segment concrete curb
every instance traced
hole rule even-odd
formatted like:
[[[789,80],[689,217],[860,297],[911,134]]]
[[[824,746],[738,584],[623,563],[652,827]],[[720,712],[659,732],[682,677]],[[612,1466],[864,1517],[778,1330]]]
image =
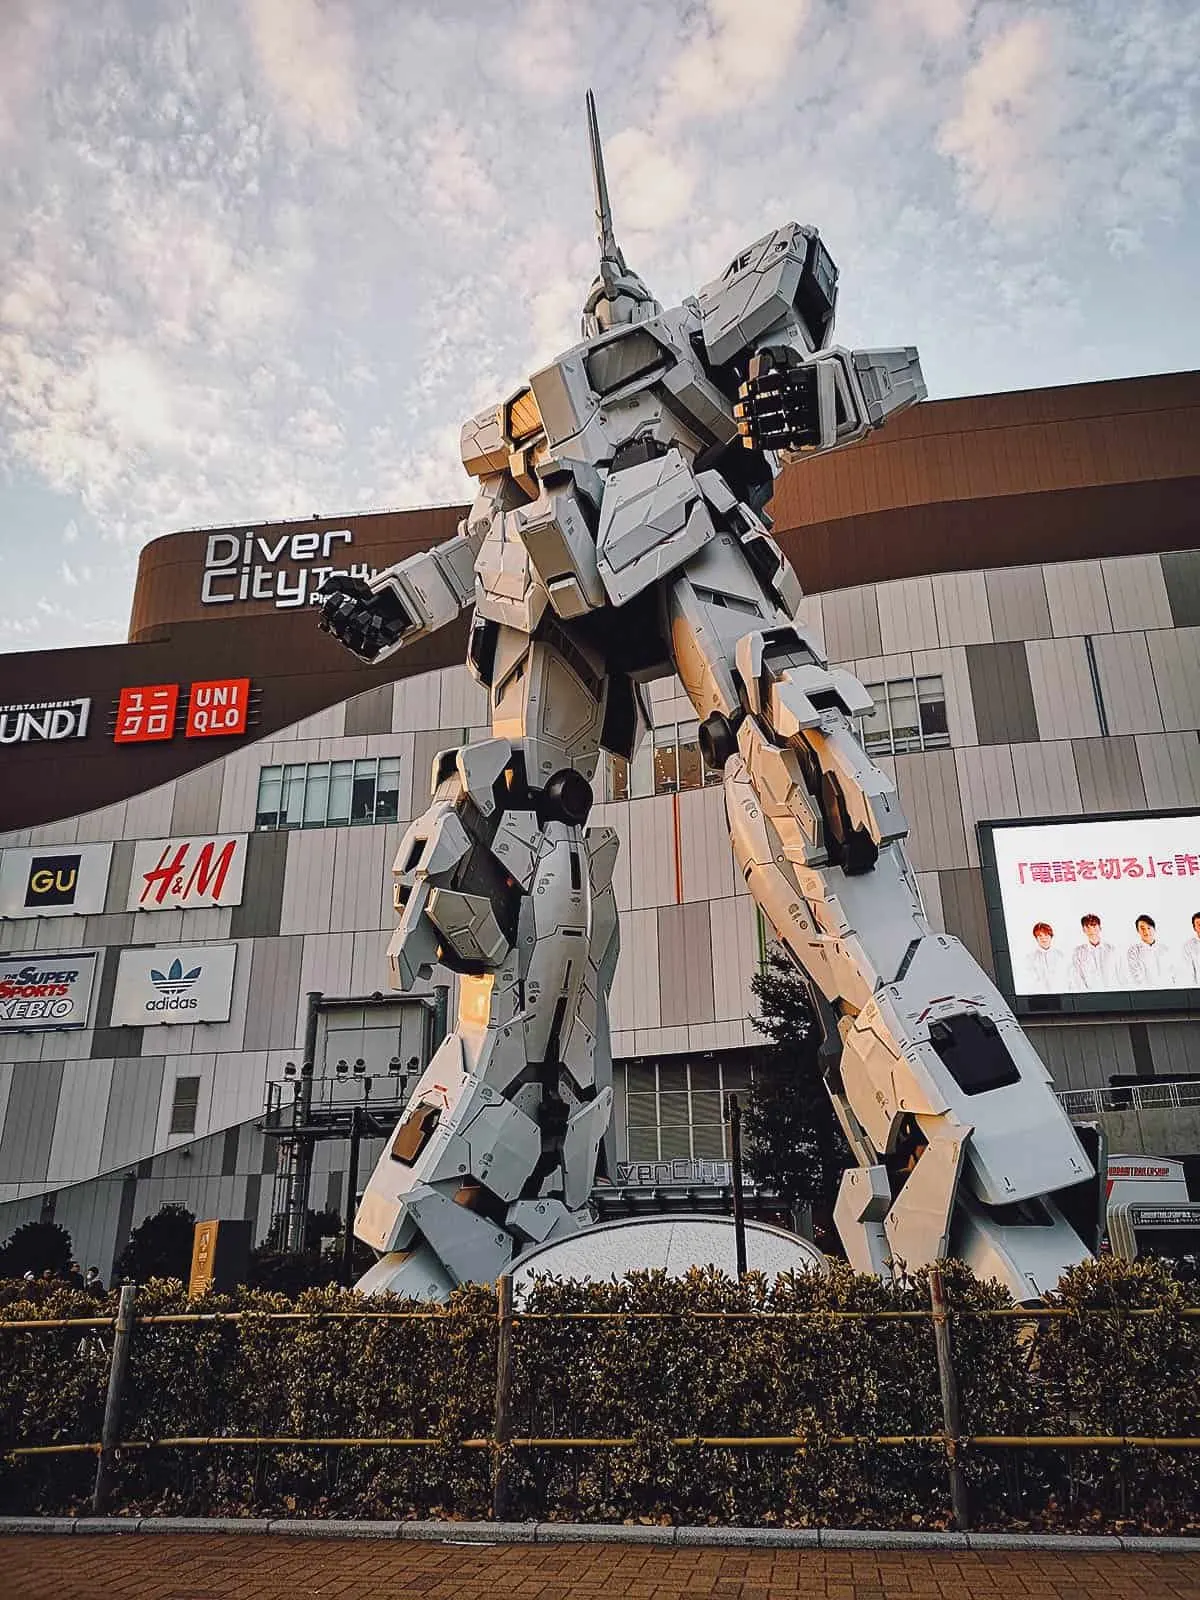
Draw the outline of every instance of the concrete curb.
[[[948,1550],[1158,1554],[1193,1554],[1200,1557],[1200,1537],[979,1533],[926,1530],[776,1528],[548,1523],[445,1522],[420,1519],[400,1521],[333,1519],[296,1519],[128,1517],[79,1518],[0,1516],[0,1536],[38,1534],[206,1534],[273,1535],[315,1538],[390,1539],[480,1545],[523,1543],[550,1544],[612,1543],[680,1547],[803,1548],[833,1550]]]

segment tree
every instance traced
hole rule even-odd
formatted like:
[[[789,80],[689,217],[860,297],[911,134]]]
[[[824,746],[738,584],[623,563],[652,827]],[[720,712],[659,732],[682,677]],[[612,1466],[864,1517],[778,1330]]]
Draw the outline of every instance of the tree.
[[[143,1284],[152,1278],[176,1278],[187,1284],[190,1275],[195,1217],[185,1206],[168,1203],[133,1230],[128,1243],[117,1259],[115,1267],[115,1280],[129,1279]]]
[[[27,1270],[39,1276],[48,1268],[57,1273],[65,1273],[72,1259],[72,1242],[69,1232],[59,1224],[49,1221],[29,1221],[16,1229],[0,1250],[0,1278],[22,1278]]]
[[[817,1224],[832,1232],[832,1207],[843,1170],[853,1161],[825,1087],[819,1053],[823,1035],[804,976],[776,946],[769,955],[766,966],[752,981],[752,990],[762,1012],[755,1022],[772,1043],[761,1054],[749,1095],[745,1119],[747,1142],[745,1165],[753,1180],[776,1190],[790,1206],[810,1206]]]

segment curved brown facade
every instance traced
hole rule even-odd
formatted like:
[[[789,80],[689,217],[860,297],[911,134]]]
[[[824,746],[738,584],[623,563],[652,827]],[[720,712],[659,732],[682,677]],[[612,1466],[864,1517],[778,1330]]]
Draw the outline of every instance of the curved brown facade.
[[[909,411],[857,447],[785,469],[774,502],[777,534],[810,593],[935,572],[1139,553],[1190,546],[1197,542],[1197,494],[1200,489],[1200,371],[925,403]],[[163,626],[227,616],[272,614],[271,600],[201,602],[208,540],[243,538],[242,529],[178,532],[153,541],[142,550],[130,624],[130,640],[146,639]],[[262,525],[247,530],[273,551],[282,540],[334,538],[344,528],[354,536],[321,559],[331,564],[339,553],[377,567],[453,534],[464,506]],[[275,565],[288,576],[297,566],[285,558]],[[232,574],[217,588],[237,589]]]
[[[776,532],[809,593],[924,574],[1200,547],[1200,372],[924,403],[857,447],[785,471],[775,499]],[[117,698],[126,686],[247,677],[252,683],[251,719],[242,743],[262,737],[378,684],[462,661],[465,620],[373,669],[356,663],[317,629],[309,600],[323,570],[381,566],[453,534],[461,506],[175,533],[147,544],[139,562],[128,644],[0,656],[0,707],[88,695],[93,717],[86,739],[7,746],[0,753],[0,832],[44,823],[128,798],[229,752],[228,740],[203,738],[117,746],[112,737]]]

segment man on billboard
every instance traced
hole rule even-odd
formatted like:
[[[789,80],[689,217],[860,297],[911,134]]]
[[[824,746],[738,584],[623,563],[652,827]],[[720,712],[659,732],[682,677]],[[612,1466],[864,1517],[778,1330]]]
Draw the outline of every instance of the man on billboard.
[[[1101,919],[1093,913],[1087,913],[1080,920],[1085,940],[1074,949],[1072,960],[1073,988],[1082,991],[1110,991],[1124,987],[1119,954],[1115,946],[1102,940]]]
[[[1033,926],[1032,933],[1036,947],[1026,958],[1029,992],[1053,994],[1061,993],[1069,987],[1069,976],[1067,958],[1063,952],[1053,947],[1054,929],[1047,922],[1038,922]]]
[[[1137,940],[1128,950],[1126,959],[1131,986],[1148,989],[1165,989],[1175,987],[1178,981],[1174,963],[1168,951],[1157,939],[1155,920],[1147,914],[1137,916],[1135,924]]]
[[[1183,947],[1183,981],[1191,986],[1200,987],[1200,911],[1194,913],[1191,920],[1194,935],[1186,941]]]

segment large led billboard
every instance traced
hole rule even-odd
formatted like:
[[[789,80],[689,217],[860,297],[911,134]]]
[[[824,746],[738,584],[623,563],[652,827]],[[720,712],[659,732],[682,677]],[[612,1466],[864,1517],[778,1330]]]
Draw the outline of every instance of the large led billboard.
[[[1037,1006],[1037,997],[1082,997],[1090,1010],[1105,996],[1114,1005],[1138,1004],[1139,998],[1200,990],[1200,812],[980,825],[994,949],[1002,985],[1017,999]]]

